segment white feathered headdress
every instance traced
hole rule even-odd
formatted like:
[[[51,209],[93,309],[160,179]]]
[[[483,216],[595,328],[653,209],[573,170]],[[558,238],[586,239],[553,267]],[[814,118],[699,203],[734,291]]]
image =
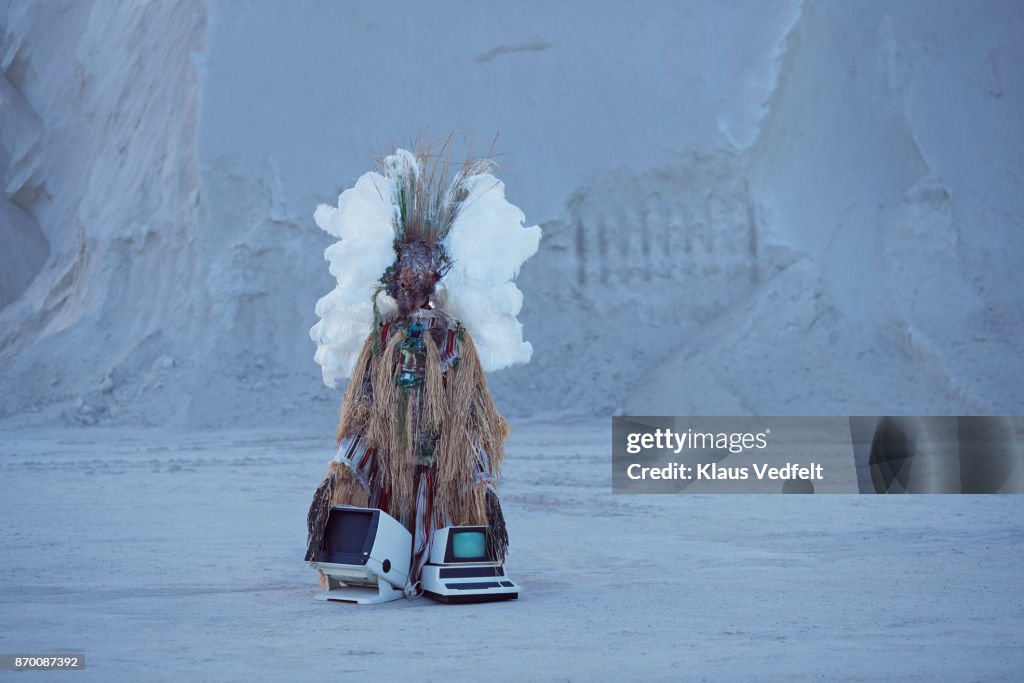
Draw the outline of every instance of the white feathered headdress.
[[[436,238],[446,265],[433,297],[434,306],[455,318],[472,334],[484,370],[491,371],[530,361],[532,346],[522,338],[522,327],[517,318],[523,298],[514,281],[523,262],[537,251],[541,234],[539,226],[524,227],[524,213],[504,198],[504,184],[490,173],[490,161],[467,163],[451,182],[435,168],[427,169],[428,156],[400,149],[384,160],[384,174],[368,172],[340,195],[337,206],[319,205],[313,215],[318,226],[340,240],[325,249],[325,257],[338,284],[316,303],[316,313],[321,319],[309,332],[318,347],[314,358],[321,366],[325,383],[330,386],[349,376],[363,344],[375,322],[374,304],[384,315],[396,309],[396,301],[383,290],[382,278],[396,259],[398,240],[410,227],[410,214],[427,219],[427,230]]]

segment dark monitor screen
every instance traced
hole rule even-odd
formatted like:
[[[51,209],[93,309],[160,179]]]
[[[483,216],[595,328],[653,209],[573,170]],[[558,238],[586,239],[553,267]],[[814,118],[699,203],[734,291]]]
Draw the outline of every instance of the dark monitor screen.
[[[365,564],[366,556],[371,547],[376,530],[374,523],[375,517],[374,510],[335,508],[331,510],[324,534],[325,555],[322,561],[349,564],[357,563]]]
[[[449,533],[449,537],[445,555],[445,562],[486,562],[493,561],[487,551],[485,527],[471,527],[462,529],[452,529]]]

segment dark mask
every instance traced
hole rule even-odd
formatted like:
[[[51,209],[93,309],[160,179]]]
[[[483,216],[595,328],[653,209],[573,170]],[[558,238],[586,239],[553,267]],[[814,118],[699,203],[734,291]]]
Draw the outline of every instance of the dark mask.
[[[387,270],[382,278],[385,290],[397,303],[400,316],[407,317],[415,311],[428,305],[438,282],[447,270],[448,266],[442,247],[436,244],[432,245],[422,241],[396,242],[398,258]]]

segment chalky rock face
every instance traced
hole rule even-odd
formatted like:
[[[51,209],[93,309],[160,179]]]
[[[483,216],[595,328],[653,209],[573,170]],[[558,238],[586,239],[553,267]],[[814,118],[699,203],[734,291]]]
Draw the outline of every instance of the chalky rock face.
[[[476,331],[485,368],[518,363],[488,378],[506,413],[761,414],[872,414],[882,409],[898,414],[1018,414],[1024,328],[1020,171],[1024,164],[1020,3],[994,0],[965,11],[959,3],[738,2],[649,7],[642,23],[628,2],[585,12],[586,21],[567,21],[560,2],[513,16],[498,7],[478,13],[453,12],[441,23],[428,5],[402,8],[408,26],[433,26],[395,40],[393,22],[379,22],[379,8],[330,2],[305,4],[282,17],[272,3],[10,1],[0,18],[0,383],[0,422],[12,425],[144,424],[236,427],[269,420],[316,429],[330,419],[338,400],[317,378],[344,384],[353,352],[326,352],[311,364],[311,305],[349,275],[324,270],[323,251],[342,238],[313,228],[309,210],[356,183],[371,157],[406,141],[422,127],[439,134],[458,111],[461,129],[485,139],[498,130],[506,194],[546,233],[537,255],[522,263],[530,231],[517,224],[524,243],[449,240],[453,262],[477,262],[453,253],[502,248],[523,277],[482,291],[474,272],[449,273],[435,294],[454,293],[462,318],[499,310]],[[357,331],[373,316],[372,290],[350,301],[331,296],[323,306],[349,311]],[[341,317],[319,329],[327,347],[344,348],[349,331]],[[396,258],[386,239],[377,257],[362,262],[377,278]],[[396,87],[396,63],[416,72]],[[359,65],[340,86],[338,64]],[[513,340],[491,358],[492,340]]]

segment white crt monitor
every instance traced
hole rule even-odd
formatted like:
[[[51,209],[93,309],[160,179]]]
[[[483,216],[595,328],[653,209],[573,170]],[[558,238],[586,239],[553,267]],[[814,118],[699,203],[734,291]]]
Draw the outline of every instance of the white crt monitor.
[[[363,604],[389,601],[403,597],[410,567],[412,536],[396,519],[379,509],[347,506],[335,506],[331,509],[325,529],[323,547],[313,559],[314,568],[324,573],[328,581],[328,589],[318,599],[355,602]]]

